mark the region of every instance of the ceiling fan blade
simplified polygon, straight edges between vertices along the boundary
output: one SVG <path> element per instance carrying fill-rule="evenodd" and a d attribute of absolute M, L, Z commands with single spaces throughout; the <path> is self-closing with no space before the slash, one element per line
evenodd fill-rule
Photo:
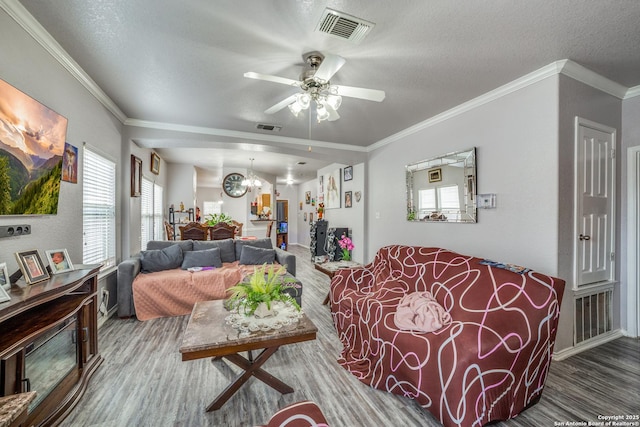
<path fill-rule="evenodd" d="M 295 101 L 296 99 L 296 95 L 292 95 L 290 96 L 271 107 L 264 111 L 265 114 L 273 114 L 279 111 Z"/>
<path fill-rule="evenodd" d="M 246 72 L 243 77 L 254 79 L 267 81 L 293 86 L 301 86 L 299 81 L 282 77 L 257 73 L 253 72 Z"/>
<path fill-rule="evenodd" d="M 320 80 L 325 81 L 329 81 L 334 74 L 345 64 L 346 60 L 340 56 L 331 54 L 326 54 L 320 65 L 314 74 L 314 78 Z"/>
<path fill-rule="evenodd" d="M 373 101 L 379 102 L 383 101 L 386 95 L 384 91 L 380 90 L 371 89 L 355 87 L 338 85 L 331 85 L 336 87 L 339 95 L 344 96 L 363 99 Z"/>

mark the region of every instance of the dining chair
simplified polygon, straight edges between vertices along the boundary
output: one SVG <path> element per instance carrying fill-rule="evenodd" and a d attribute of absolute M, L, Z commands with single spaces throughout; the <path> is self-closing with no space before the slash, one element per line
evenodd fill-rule
<path fill-rule="evenodd" d="M 179 227 L 181 240 L 207 240 L 207 236 L 208 226 L 195 222 L 191 222 L 187 224 Z"/>
<path fill-rule="evenodd" d="M 209 228 L 209 234 L 210 240 L 219 240 L 233 238 L 235 237 L 236 227 L 224 222 L 220 222 Z"/>

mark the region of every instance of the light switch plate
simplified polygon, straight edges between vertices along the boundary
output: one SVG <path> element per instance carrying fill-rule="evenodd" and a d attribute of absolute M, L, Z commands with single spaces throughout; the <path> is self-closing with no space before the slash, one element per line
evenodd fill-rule
<path fill-rule="evenodd" d="M 477 197 L 477 207 L 480 209 L 495 209 L 496 207 L 496 194 L 494 193 L 487 193 L 485 194 L 478 194 Z"/>

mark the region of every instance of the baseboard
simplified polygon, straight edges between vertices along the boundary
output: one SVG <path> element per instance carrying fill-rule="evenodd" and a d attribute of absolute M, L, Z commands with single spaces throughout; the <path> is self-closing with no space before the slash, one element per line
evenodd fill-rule
<path fill-rule="evenodd" d="M 552 357 L 552 361 L 560 361 L 589 349 L 593 348 L 618 338 L 625 336 L 622 331 L 619 329 L 609 333 L 601 335 L 592 339 L 580 343 L 572 347 L 570 347 L 554 353 Z"/>
<path fill-rule="evenodd" d="M 98 315 L 98 328 L 100 328 L 104 322 L 113 316 L 117 313 L 117 305 L 115 305 L 109 310 L 108 310 L 106 315 L 102 316 Z"/>

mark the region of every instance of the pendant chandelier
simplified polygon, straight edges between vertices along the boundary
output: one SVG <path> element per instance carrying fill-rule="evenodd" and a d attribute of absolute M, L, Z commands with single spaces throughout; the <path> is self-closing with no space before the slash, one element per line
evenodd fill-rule
<path fill-rule="evenodd" d="M 253 164 L 254 158 L 250 158 L 251 164 L 250 168 L 247 175 L 243 181 L 242 180 L 242 185 L 247 187 L 247 191 L 251 191 L 254 187 L 260 187 L 262 184 L 258 177 L 254 174 L 253 169 Z"/>

